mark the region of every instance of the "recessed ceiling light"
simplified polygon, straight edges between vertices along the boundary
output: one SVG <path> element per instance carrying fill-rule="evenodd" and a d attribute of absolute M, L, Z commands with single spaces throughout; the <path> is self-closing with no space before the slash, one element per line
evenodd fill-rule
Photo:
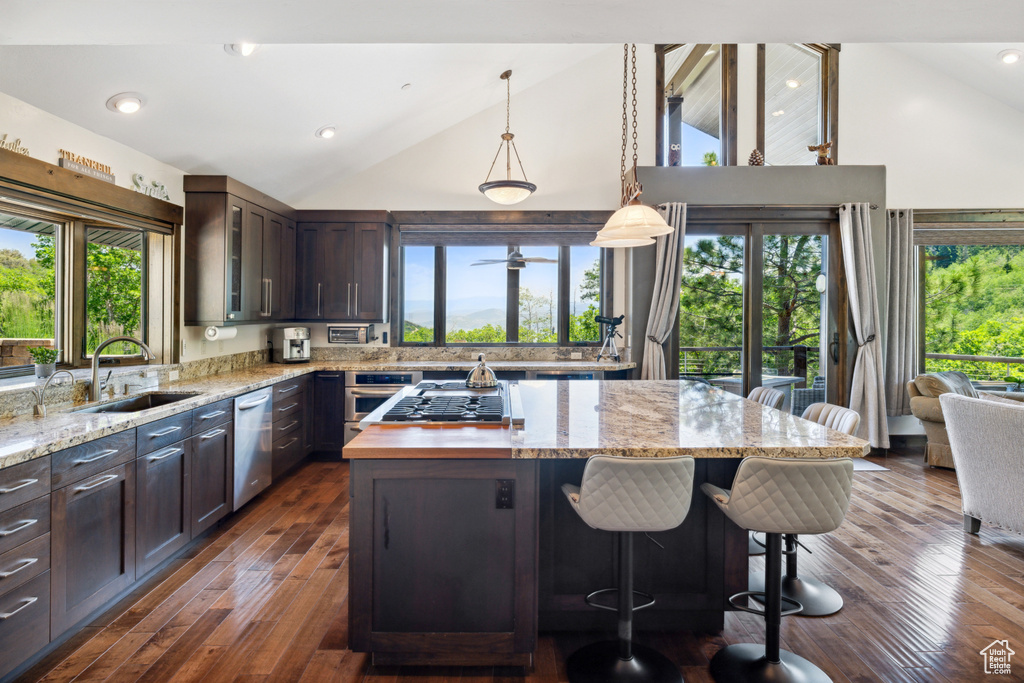
<path fill-rule="evenodd" d="M 132 92 L 128 92 L 115 95 L 108 99 L 106 103 L 107 108 L 113 111 L 126 114 L 131 114 L 140 110 L 144 103 L 143 98 L 140 94 Z"/>
<path fill-rule="evenodd" d="M 228 44 L 224 44 L 225 51 L 232 56 L 247 57 L 251 55 L 261 47 L 259 44 L 249 43 L 242 42 L 244 43 Z"/>
<path fill-rule="evenodd" d="M 315 132 L 315 136 L 319 138 L 328 139 L 333 138 L 336 133 L 336 127 L 329 125 L 320 128 Z"/>
<path fill-rule="evenodd" d="M 410 89 L 413 85 L 410 83 L 406 83 L 401 86 L 401 90 L 405 91 Z"/>
<path fill-rule="evenodd" d="M 1021 51 L 1016 49 L 1007 49 L 998 53 L 998 56 L 1001 61 L 1006 64 L 1012 64 L 1016 63 L 1021 59 L 1022 55 Z"/>
<path fill-rule="evenodd" d="M 783 115 L 785 112 L 782 109 L 771 112 L 772 117 L 777 117 Z"/>
<path fill-rule="evenodd" d="M 798 80 L 794 79 L 787 79 L 785 83 L 787 87 L 794 89 L 800 86 L 802 84 Z"/>

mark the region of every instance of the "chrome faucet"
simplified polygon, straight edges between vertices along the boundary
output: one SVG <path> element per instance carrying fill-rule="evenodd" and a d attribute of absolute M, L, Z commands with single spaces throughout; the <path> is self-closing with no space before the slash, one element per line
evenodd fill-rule
<path fill-rule="evenodd" d="M 127 336 L 116 336 L 108 339 L 100 343 L 94 351 L 92 361 L 90 393 L 90 401 L 98 401 L 101 397 L 101 389 L 98 377 L 100 358 L 101 360 L 100 352 L 107 346 L 112 343 L 121 341 L 135 343 L 142 349 L 144 358 L 148 361 L 156 359 L 156 356 L 145 343 L 140 340 Z"/>
<path fill-rule="evenodd" d="M 34 408 L 34 415 L 38 417 L 46 417 L 45 397 L 45 393 L 51 382 L 60 374 L 67 374 L 71 379 L 71 387 L 75 382 L 75 376 L 68 370 L 58 370 L 49 376 L 41 389 L 34 389 L 37 403 Z"/>

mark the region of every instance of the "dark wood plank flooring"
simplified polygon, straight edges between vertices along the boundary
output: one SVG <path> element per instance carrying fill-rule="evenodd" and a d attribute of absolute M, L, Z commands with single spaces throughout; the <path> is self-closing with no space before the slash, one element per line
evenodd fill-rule
<path fill-rule="evenodd" d="M 468 683 L 565 680 L 564 661 L 570 652 L 602 634 L 541 634 L 534 668 L 374 667 L 366 655 L 347 651 L 348 465 L 312 462 L 259 497 L 242 512 L 22 676 L 21 681 L 203 681 L 210 682 L 307 681 Z M 995 639 L 1008 639 L 1012 648 L 1024 653 L 1024 538 L 983 525 L 980 538 L 963 534 L 955 473 L 923 467 L 919 450 L 893 451 L 885 458 L 871 458 L 891 471 L 856 473 L 854 499 L 846 521 L 835 534 L 803 539 L 814 554 L 801 553 L 801 569 L 839 589 L 847 606 L 832 618 L 784 618 L 782 646 L 815 662 L 838 683 L 876 681 L 951 683 L 987 680 L 979 651 Z M 640 633 L 637 639 L 658 648 L 677 662 L 687 682 L 711 681 L 707 661 L 725 643 L 764 642 L 763 622 L 751 614 L 729 613 L 722 634 Z M 1024 654 L 1013 663 L 1014 674 L 1001 680 L 1024 680 Z M 643 612 L 635 620 L 643 629 Z"/>

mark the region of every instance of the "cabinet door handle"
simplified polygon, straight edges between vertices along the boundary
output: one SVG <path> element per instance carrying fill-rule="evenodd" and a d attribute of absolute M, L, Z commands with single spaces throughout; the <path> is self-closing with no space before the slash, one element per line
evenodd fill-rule
<path fill-rule="evenodd" d="M 38 562 L 38 558 L 27 558 L 22 560 L 20 565 L 13 569 L 6 571 L 0 571 L 0 579 L 5 579 L 17 573 Z"/>
<path fill-rule="evenodd" d="M 278 391 L 278 396 L 282 396 L 295 390 L 301 386 L 298 384 L 289 387 L 283 388 Z"/>
<path fill-rule="evenodd" d="M 325 378 L 329 378 L 336 379 L 334 378 L 339 378 L 342 376 L 339 374 L 330 374 L 320 373 L 319 372 L 318 377 Z"/>
<path fill-rule="evenodd" d="M 299 424 L 299 420 L 295 420 L 285 426 L 278 428 L 280 432 L 281 431 L 286 431 L 290 429 L 296 425 Z"/>
<path fill-rule="evenodd" d="M 351 389 L 347 391 L 351 396 L 370 397 L 390 397 L 398 393 L 395 389 L 387 390 L 371 390 Z"/>
<path fill-rule="evenodd" d="M 174 426 L 149 435 L 149 438 L 157 438 L 169 435 L 182 429 L 182 426 Z"/>
<path fill-rule="evenodd" d="M 116 474 L 109 474 L 101 477 L 88 484 L 76 487 L 73 491 L 78 492 L 88 491 L 95 488 L 105 483 L 118 479 L 120 475 Z"/>
<path fill-rule="evenodd" d="M 293 437 L 291 440 L 279 448 L 283 449 L 287 448 L 300 439 L 297 437 Z"/>
<path fill-rule="evenodd" d="M 286 412 L 290 410 L 291 410 L 299 405 L 297 402 L 281 407 L 277 409 L 280 412 Z"/>
<path fill-rule="evenodd" d="M 267 312 L 267 316 L 272 318 L 273 312 L 272 302 L 273 298 L 273 278 L 268 278 L 268 291 Z"/>
<path fill-rule="evenodd" d="M 108 450 L 102 451 L 95 456 L 88 458 L 79 459 L 74 461 L 74 464 L 78 465 L 83 464 L 88 464 L 105 458 L 118 452 L 116 449 L 110 449 Z"/>
<path fill-rule="evenodd" d="M 13 527 L 6 529 L 0 530 L 0 537 L 6 537 L 25 529 L 37 523 L 40 520 L 34 519 L 28 519 L 26 520 L 22 520 Z"/>
<path fill-rule="evenodd" d="M 28 607 L 37 601 L 39 597 L 32 597 L 25 599 L 22 605 L 14 610 L 10 612 L 4 613 L 0 613 L 0 621 L 2 621 L 12 617 L 24 609 Z"/>
<path fill-rule="evenodd" d="M 33 484 L 38 483 L 39 479 L 26 479 L 15 486 L 7 488 L 0 489 L 0 494 L 5 494 L 14 492 L 32 485 Z"/>
<path fill-rule="evenodd" d="M 218 410 L 204 415 L 201 415 L 199 419 L 206 420 L 214 418 L 221 415 L 225 414 L 226 411 L 222 410 Z"/>
<path fill-rule="evenodd" d="M 207 440 L 215 437 L 225 433 L 227 431 L 224 429 L 217 429 L 204 434 L 199 438 L 202 440 Z"/>
<path fill-rule="evenodd" d="M 258 406 L 264 403 L 270 399 L 269 394 L 260 398 L 244 403 L 239 404 L 238 407 L 239 410 L 247 410 Z"/>
<path fill-rule="evenodd" d="M 359 315 L 359 284 L 358 281 L 355 285 L 355 314 L 357 318 Z"/>
<path fill-rule="evenodd" d="M 347 286 L 347 301 L 346 316 L 351 318 L 351 305 L 352 285 L 351 281 Z"/>
<path fill-rule="evenodd" d="M 317 288 L 317 317 L 319 318 L 321 315 L 321 293 L 322 287 L 321 283 L 318 283 Z"/>
<path fill-rule="evenodd" d="M 162 450 L 146 459 L 150 462 L 154 462 L 163 460 L 185 450 L 181 447 L 175 446 Z"/>

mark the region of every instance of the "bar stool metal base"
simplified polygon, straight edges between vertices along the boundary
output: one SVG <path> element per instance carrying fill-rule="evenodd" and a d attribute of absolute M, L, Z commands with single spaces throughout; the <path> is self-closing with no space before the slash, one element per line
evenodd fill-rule
<path fill-rule="evenodd" d="M 637 644 L 632 644 L 632 659 L 624 660 L 619 657 L 619 643 L 615 641 L 595 643 L 582 647 L 571 655 L 566 662 L 566 671 L 568 679 L 571 683 L 639 683 L 643 682 L 658 683 L 683 683 L 683 678 L 675 664 L 664 655 L 651 648 Z"/>
<path fill-rule="evenodd" d="M 713 658 L 710 665 L 710 671 L 716 683 L 832 683 L 831 679 L 820 669 L 808 660 L 785 650 L 780 650 L 780 662 L 770 662 L 765 655 L 765 646 L 757 644 L 734 644 L 721 649 Z"/>
<path fill-rule="evenodd" d="M 766 551 L 764 545 L 758 542 L 755 537 L 753 532 L 748 532 L 748 555 L 755 556 L 765 554 Z"/>
<path fill-rule="evenodd" d="M 782 588 L 781 594 L 783 598 L 799 602 L 804 607 L 798 616 L 826 616 L 834 614 L 841 610 L 844 603 L 840 594 L 829 586 L 812 578 L 783 576 L 781 584 Z M 765 573 L 756 572 L 749 575 L 749 590 L 763 593 L 765 589 Z M 752 596 L 754 600 L 763 603 L 763 599 L 757 596 Z"/>

